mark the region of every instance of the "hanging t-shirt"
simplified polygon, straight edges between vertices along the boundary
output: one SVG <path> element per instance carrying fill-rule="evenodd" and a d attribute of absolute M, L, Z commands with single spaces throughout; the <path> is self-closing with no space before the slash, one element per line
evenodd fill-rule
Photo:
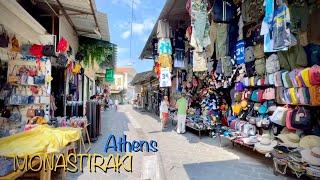
<path fill-rule="evenodd" d="M 207 71 L 207 65 L 206 67 L 207 61 L 205 52 L 194 52 L 193 57 L 193 70 L 194 72 L 203 71 Z"/>
<path fill-rule="evenodd" d="M 180 68 L 184 68 L 185 67 L 185 63 L 184 61 L 185 59 L 184 54 L 184 50 L 180 50 L 176 49 L 175 54 L 174 67 Z"/>
<path fill-rule="evenodd" d="M 236 58 L 236 63 L 239 64 L 244 64 L 245 62 L 245 41 L 243 40 L 241 40 L 237 42 L 236 47 L 236 54 L 235 52 Z"/>
<path fill-rule="evenodd" d="M 291 45 L 290 36 L 290 30 L 289 26 L 290 22 L 290 15 L 289 10 L 286 4 L 284 3 L 281 5 L 275 10 L 274 15 L 274 19 L 272 35 L 274 41 L 273 48 L 275 50 L 282 50 L 287 48 Z"/>
<path fill-rule="evenodd" d="M 158 45 L 158 49 L 159 55 L 164 54 L 170 54 L 171 56 L 172 52 L 172 47 L 171 42 L 169 38 L 163 38 L 159 39 Z"/>
<path fill-rule="evenodd" d="M 160 77 L 159 81 L 160 83 L 160 87 L 170 87 L 171 85 L 171 74 L 169 68 L 161 68 L 160 71 Z"/>
<path fill-rule="evenodd" d="M 172 60 L 171 55 L 165 54 L 163 54 L 159 56 L 158 63 L 159 63 L 161 68 L 169 68 L 170 72 L 172 68 Z"/>
<path fill-rule="evenodd" d="M 158 21 L 157 32 L 157 38 L 169 38 L 171 37 L 170 28 L 168 21 L 164 20 L 160 20 Z"/>
<path fill-rule="evenodd" d="M 178 29 L 176 30 L 174 35 L 175 35 L 174 45 L 175 49 L 182 50 L 186 49 L 185 48 L 185 44 L 184 39 L 185 31 L 184 33 L 183 29 Z"/>
<path fill-rule="evenodd" d="M 264 52 L 274 52 L 273 47 L 273 39 L 271 39 L 271 29 L 273 20 L 274 10 L 274 0 L 265 0 L 264 7 L 265 5 L 265 16 L 262 23 L 261 28 L 260 35 L 264 35 Z"/>

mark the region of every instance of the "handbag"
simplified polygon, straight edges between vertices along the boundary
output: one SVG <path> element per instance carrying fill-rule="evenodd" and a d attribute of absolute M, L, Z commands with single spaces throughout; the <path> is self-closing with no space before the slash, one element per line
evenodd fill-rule
<path fill-rule="evenodd" d="M 282 72 L 284 71 L 279 71 L 275 73 L 274 74 L 274 85 L 277 87 L 283 87 L 282 76 Z"/>
<path fill-rule="evenodd" d="M 16 52 L 20 52 L 20 47 L 18 39 L 14 36 L 16 35 L 14 35 L 11 40 L 11 51 Z"/>
<path fill-rule="evenodd" d="M 255 64 L 254 64 L 255 66 L 255 70 L 258 75 L 263 76 L 266 72 L 266 62 L 264 58 L 260 58 L 260 59 L 255 60 Z"/>
<path fill-rule="evenodd" d="M 320 83 L 320 66 L 318 65 L 313 65 L 309 70 L 309 80 L 311 85 L 319 85 Z"/>
<path fill-rule="evenodd" d="M 270 74 L 274 73 L 280 70 L 280 65 L 278 57 L 276 54 L 273 54 L 269 56 L 266 60 L 266 71 L 269 75 Z"/>
<path fill-rule="evenodd" d="M 75 58 L 77 61 L 81 62 L 84 58 L 84 54 L 81 52 L 77 52 Z"/>
<path fill-rule="evenodd" d="M 286 116 L 286 126 L 288 130 L 296 130 L 296 128 L 292 127 L 291 123 L 292 119 L 293 109 L 288 109 Z"/>
<path fill-rule="evenodd" d="M 284 98 L 284 88 L 282 87 L 277 87 L 276 90 L 276 102 L 280 104 L 284 104 L 285 103 Z"/>
<path fill-rule="evenodd" d="M 72 72 L 75 74 L 79 74 L 81 69 L 81 65 L 79 63 L 75 63 L 74 68 L 73 66 Z"/>
<path fill-rule="evenodd" d="M 259 111 L 259 114 L 267 114 L 268 112 L 268 104 L 269 103 L 265 102 L 259 107 L 258 113 Z"/>
<path fill-rule="evenodd" d="M 260 89 L 258 91 L 258 102 L 262 102 L 266 100 L 264 99 L 263 98 L 264 90 Z"/>
<path fill-rule="evenodd" d="M 268 76 L 268 84 L 270 85 L 274 85 L 274 74 L 270 74 L 266 76 Z"/>
<path fill-rule="evenodd" d="M 7 48 L 9 44 L 9 37 L 3 25 L 1 25 L 0 41 L 0 47 L 5 48 Z"/>
<path fill-rule="evenodd" d="M 288 73 L 290 73 L 288 71 L 284 71 L 281 73 L 281 77 L 283 84 L 284 87 L 289 88 L 293 87 L 293 86 Z"/>
<path fill-rule="evenodd" d="M 32 45 L 30 44 L 22 44 L 20 48 L 20 52 L 24 58 L 25 57 L 32 55 L 30 53 L 30 49 Z"/>
<path fill-rule="evenodd" d="M 297 69 L 295 69 L 290 72 L 288 73 L 290 74 L 288 74 L 291 81 L 293 87 L 299 87 L 298 82 L 297 83 L 296 77 L 299 72 Z"/>
<path fill-rule="evenodd" d="M 54 45 L 45 45 L 43 48 L 42 54 L 45 56 L 50 57 L 55 56 L 55 49 Z"/>
<path fill-rule="evenodd" d="M 43 75 L 39 75 L 41 76 L 35 76 L 34 79 L 34 84 L 37 85 L 41 85 L 45 84 L 45 76 Z"/>
<path fill-rule="evenodd" d="M 27 111 L 26 115 L 28 118 L 32 118 L 35 117 L 35 109 L 34 111 L 33 106 L 31 106 L 31 107 L 27 109 Z"/>
<path fill-rule="evenodd" d="M 270 115 L 270 121 L 281 126 L 285 126 L 286 114 L 288 110 L 288 109 L 289 108 L 285 107 L 278 106 L 272 115 L 271 117 Z"/>
<path fill-rule="evenodd" d="M 267 100 L 271 100 L 275 99 L 275 89 L 273 88 L 267 88 L 266 90 L 265 88 L 263 95 L 263 99 Z"/>
<path fill-rule="evenodd" d="M 30 85 L 34 85 L 34 78 L 35 77 L 29 76 L 27 78 L 27 84 Z"/>
<path fill-rule="evenodd" d="M 8 83 L 17 83 L 19 80 L 18 76 L 14 74 L 14 73 L 16 66 L 17 65 L 13 66 L 12 70 L 8 77 L 8 81 L 7 79 Z"/>
<path fill-rule="evenodd" d="M 11 112 L 11 116 L 10 114 L 9 120 L 12 122 L 21 122 L 21 117 L 22 119 L 21 113 L 19 107 L 14 107 L 12 111 Z"/>
<path fill-rule="evenodd" d="M 264 58 L 264 45 L 262 44 L 258 44 L 253 47 L 254 56 L 257 60 L 258 59 Z"/>
<path fill-rule="evenodd" d="M 45 117 L 43 116 L 45 116 L 45 111 L 40 107 L 36 109 L 35 110 L 35 116 Z"/>
<path fill-rule="evenodd" d="M 298 98 L 297 95 L 297 89 L 295 88 L 290 88 L 288 89 L 291 101 L 289 101 L 293 104 L 299 104 Z"/>
<path fill-rule="evenodd" d="M 266 130 L 270 129 L 270 125 L 271 125 L 269 117 L 265 117 L 261 119 L 261 127 Z"/>
<path fill-rule="evenodd" d="M 38 73 L 36 68 L 31 68 L 31 66 L 28 70 L 28 75 L 32 77 L 36 76 Z"/>
<path fill-rule="evenodd" d="M 31 96 L 33 95 L 29 96 L 28 97 L 28 104 L 34 104 L 35 100 L 35 96 Z"/>
<path fill-rule="evenodd" d="M 63 53 L 67 52 L 67 51 L 69 48 L 69 44 L 67 40 L 63 37 L 59 40 L 58 44 L 57 49 L 58 52 L 62 52 Z"/>
<path fill-rule="evenodd" d="M 304 130 L 310 130 L 312 127 L 311 117 L 310 110 L 308 110 L 303 107 L 299 107 L 295 109 L 294 109 L 292 113 L 292 117 L 291 122 L 292 127 L 297 129 Z"/>
<path fill-rule="evenodd" d="M 44 55 L 42 53 L 43 49 L 43 45 L 34 44 L 30 47 L 29 51 L 30 55 L 31 55 L 39 59 Z"/>
<path fill-rule="evenodd" d="M 27 73 L 23 73 L 22 75 L 21 73 L 20 80 L 20 84 L 24 85 L 28 83 L 28 77 Z"/>
<path fill-rule="evenodd" d="M 68 61 L 68 58 L 66 54 L 61 53 L 58 55 L 57 62 L 60 66 L 64 66 L 65 67 Z"/>
<path fill-rule="evenodd" d="M 309 88 L 309 92 L 310 96 L 311 105 L 320 105 L 320 86 L 313 86 Z"/>
<path fill-rule="evenodd" d="M 259 102 L 258 95 L 258 90 L 256 90 L 252 91 L 252 93 L 250 99 L 255 102 Z"/>

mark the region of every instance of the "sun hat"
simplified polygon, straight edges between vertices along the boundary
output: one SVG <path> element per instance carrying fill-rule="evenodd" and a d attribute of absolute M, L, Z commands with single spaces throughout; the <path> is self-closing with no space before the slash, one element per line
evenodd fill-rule
<path fill-rule="evenodd" d="M 305 149 L 301 150 L 301 154 L 303 161 L 308 163 L 312 165 L 319 166 L 320 166 L 320 146 L 318 147 L 314 147 L 311 149 Z"/>
<path fill-rule="evenodd" d="M 314 147 L 320 147 L 320 137 L 315 135 L 310 135 L 306 136 L 302 138 L 301 139 L 299 145 L 299 146 L 303 148 L 310 149 Z"/>
<path fill-rule="evenodd" d="M 242 138 L 243 143 L 249 145 L 253 145 L 258 142 L 257 136 L 248 136 L 250 137 Z"/>
<path fill-rule="evenodd" d="M 276 145 L 277 145 L 277 141 L 273 140 L 271 140 L 270 135 L 263 135 L 261 138 L 260 142 L 256 143 L 254 149 L 259 152 L 265 154 L 271 152 Z"/>
<path fill-rule="evenodd" d="M 299 145 L 299 143 L 300 139 L 298 135 L 294 133 L 283 133 L 285 134 L 280 134 L 277 136 L 275 137 L 281 141 L 281 144 L 287 147 L 298 147 Z"/>

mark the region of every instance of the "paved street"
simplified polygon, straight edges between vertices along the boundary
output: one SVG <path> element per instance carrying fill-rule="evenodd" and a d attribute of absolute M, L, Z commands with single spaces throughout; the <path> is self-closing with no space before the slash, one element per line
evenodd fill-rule
<path fill-rule="evenodd" d="M 134 109 L 129 105 L 124 105 L 119 108 L 117 112 L 113 110 L 104 112 L 102 122 L 102 135 L 97 142 L 94 143 L 90 153 L 95 153 L 104 154 L 104 148 L 109 135 L 114 134 L 117 138 L 126 133 L 128 140 L 157 140 L 159 152 L 155 153 L 145 153 L 147 152 L 134 153 L 133 162 L 133 172 L 129 173 L 122 170 L 120 174 L 112 171 L 105 173 L 101 171 L 95 173 L 89 174 L 86 168 L 84 174 L 68 174 L 68 179 L 162 179 L 192 179 L 196 180 L 213 179 L 288 179 L 281 176 L 274 176 L 271 162 L 267 160 L 262 156 L 237 147 L 233 148 L 231 143 L 227 140 L 223 140 L 222 144 L 223 148 L 219 147 L 217 140 L 205 136 L 200 140 L 197 135 L 188 132 L 182 135 L 177 134 L 172 127 L 162 133 L 158 118 L 148 113 L 144 113 Z"/>

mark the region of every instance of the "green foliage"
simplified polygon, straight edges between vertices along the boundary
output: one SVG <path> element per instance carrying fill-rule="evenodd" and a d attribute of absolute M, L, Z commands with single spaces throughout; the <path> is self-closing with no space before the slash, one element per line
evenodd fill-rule
<path fill-rule="evenodd" d="M 93 66 L 95 61 L 101 67 L 108 67 L 113 68 L 115 65 L 117 50 L 116 45 L 115 45 L 111 43 L 101 43 L 101 41 L 96 41 L 93 40 L 89 41 L 81 42 L 79 46 L 79 51 L 83 53 L 84 55 L 84 62 L 85 66 Z"/>

